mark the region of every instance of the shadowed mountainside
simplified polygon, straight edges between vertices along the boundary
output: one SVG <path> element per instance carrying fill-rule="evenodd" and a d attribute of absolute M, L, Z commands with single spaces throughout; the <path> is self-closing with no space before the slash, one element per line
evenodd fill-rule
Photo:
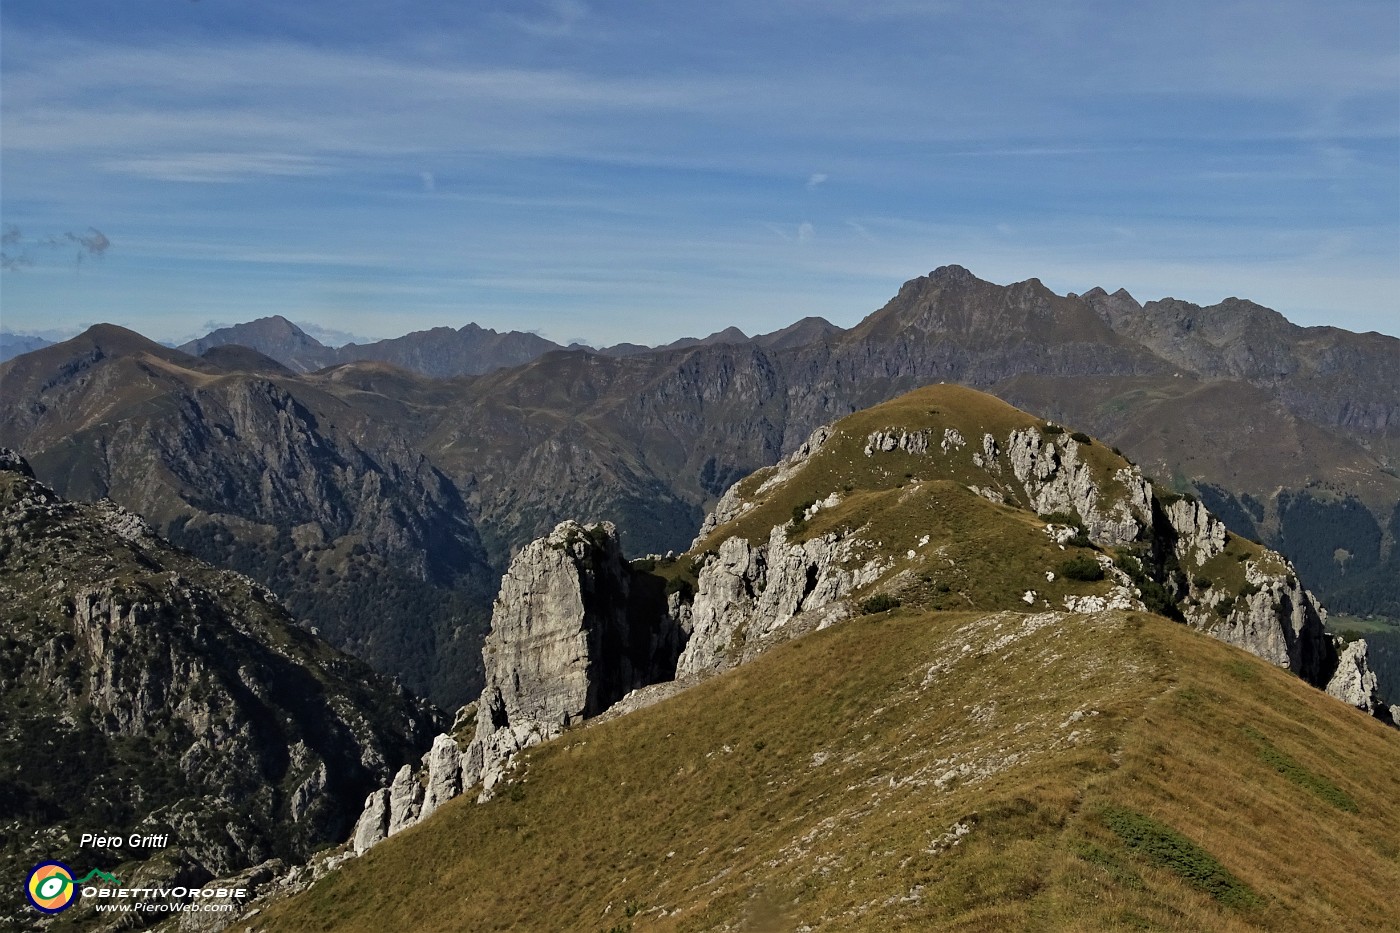
<path fill-rule="evenodd" d="M 568 518 L 615 521 L 631 554 L 685 549 L 704 513 L 734 481 L 794 450 L 817 426 L 934 381 L 960 381 L 1117 445 L 1167 488 L 1199 494 L 1237 533 L 1268 542 L 1294 559 L 1323 600 L 1356 615 L 1400 615 L 1400 487 L 1399 340 L 1294 326 L 1255 306 L 1231 301 L 1203 310 L 1172 301 L 1137 307 L 1124 293 L 1057 296 L 1035 280 L 1000 287 L 948 265 L 906 284 L 887 305 L 847 332 L 812 318 L 763 338 L 727 338 L 622 357 L 554 349 L 521 366 L 439 381 L 368 361 L 295 376 L 271 370 L 262 357 L 191 357 L 107 327 L 0 367 L 0 441 L 25 451 L 43 477 L 76 498 L 107 495 L 150 516 L 177 539 L 209 559 L 228 560 L 268 584 L 335 641 L 451 706 L 476 690 L 475 661 L 490 596 L 513 551 Z M 411 586 L 431 604 L 407 605 Z M 328 609 L 322 592 L 345 594 Z M 1182 314 L 1197 322 L 1180 335 Z"/>
<path fill-rule="evenodd" d="M 109 502 L 69 503 L 33 478 L 24 460 L 0 449 L 0 826 L 0 866 L 15 879 L 41 859 L 56 858 L 120 873 L 127 884 L 170 882 L 195 885 L 271 859 L 296 862 L 346 837 L 365 794 L 418 754 L 442 723 L 435 712 L 301 628 L 266 589 L 238 573 L 214 569 L 166 543 L 139 517 Z M 81 846 L 81 834 L 161 834 L 170 844 L 158 848 Z M 0 897 L 0 926 L 28 929 L 34 917 L 14 883 Z"/>

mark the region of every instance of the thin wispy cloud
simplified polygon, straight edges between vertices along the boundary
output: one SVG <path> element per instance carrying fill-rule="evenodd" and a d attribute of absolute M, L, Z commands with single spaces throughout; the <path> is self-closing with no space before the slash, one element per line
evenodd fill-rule
<path fill-rule="evenodd" d="M 589 15 L 589 7 L 578 0 L 553 0 L 531 15 L 519 15 L 508 17 L 508 21 L 526 33 L 540 38 L 559 39 L 573 35 Z"/>
<path fill-rule="evenodd" d="M 111 247 L 111 240 L 97 228 L 89 228 L 84 231 L 28 236 L 17 226 L 8 223 L 0 234 L 0 267 L 9 272 L 34 267 L 42 254 L 57 254 L 73 264 L 75 269 L 80 269 L 85 260 L 103 257 Z"/>
<path fill-rule="evenodd" d="M 205 152 L 166 156 L 147 156 L 110 160 L 100 163 L 100 167 L 109 172 L 128 174 L 166 181 L 201 183 L 226 183 L 242 181 L 258 176 L 272 176 L 291 177 L 324 174 L 330 167 L 313 157 L 289 154 Z"/>
<path fill-rule="evenodd" d="M 1149 295 L 1172 275 L 1193 276 L 1177 292 L 1242 277 L 1232 292 L 1349 321 L 1400 320 L 1400 166 L 1400 50 L 1392 8 L 1365 0 L 1129 5 L 1097 0 L 1038 6 L 909 0 L 719 0 L 709 5 L 549 2 L 425 6 L 416 17 L 376 4 L 135 4 L 118 23 L 85 16 L 78 4 L 0 6 L 3 173 L 0 208 L 29 244 L 4 243 L 7 274 L 6 321 L 101 316 L 183 334 L 167 318 L 239 320 L 274 312 L 375 332 L 457 323 L 589 333 L 598 341 L 673 339 L 698 313 L 731 308 L 771 331 L 808 312 L 846 320 L 878 307 L 903 279 L 951 261 L 1005 281 L 1035 275 L 1080 291 L 1097 279 Z M 90 223 L 121 241 L 104 262 L 64 276 L 72 255 L 101 256 L 53 231 L 80 231 Z M 1345 282 L 1327 299 L 1317 282 Z"/>

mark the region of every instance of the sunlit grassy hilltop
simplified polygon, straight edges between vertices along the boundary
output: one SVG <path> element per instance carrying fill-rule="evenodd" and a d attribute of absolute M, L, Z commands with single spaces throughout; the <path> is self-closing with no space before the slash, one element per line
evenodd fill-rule
<path fill-rule="evenodd" d="M 740 482 L 688 554 L 634 562 L 635 573 L 663 575 L 672 591 L 752 607 L 787 586 L 837 594 L 780 622 L 735 610 L 742 624 L 715 629 L 728 669 L 643 710 L 586 724 L 528 752 L 486 805 L 469 792 L 293 897 L 239 923 L 246 930 L 492 930 L 555 931 L 1160 929 L 1396 929 L 1400 917 L 1400 734 L 1282 669 L 1204 634 L 1261 590 L 1246 574 L 1277 574 L 1303 599 L 1290 566 L 1257 544 L 1201 524 L 1177 535 L 1165 512 L 1187 504 L 1155 493 L 1117 451 L 965 387 L 933 385 L 840 420 L 809 450 Z M 1148 611 L 1066 612 L 1130 592 L 1191 626 Z M 1063 479 L 1071 514 L 1046 514 L 1046 490 Z M 1036 482 L 1023 479 L 1029 455 L 1044 458 Z M 839 592 L 820 582 L 865 573 Z M 767 576 L 750 570 L 763 552 Z"/>
<path fill-rule="evenodd" d="M 311 888 L 237 926 L 249 930 L 642 930 L 1393 929 L 1400 924 L 1400 740 L 1393 731 L 1260 660 L 1152 614 L 895 613 L 866 616 L 792 642 L 652 708 L 576 730 L 527 754 L 521 779 L 485 806 L 460 797 L 423 824 L 390 839 Z"/>

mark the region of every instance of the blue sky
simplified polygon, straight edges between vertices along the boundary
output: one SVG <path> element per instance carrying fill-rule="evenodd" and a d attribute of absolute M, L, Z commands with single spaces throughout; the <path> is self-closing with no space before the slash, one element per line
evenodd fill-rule
<path fill-rule="evenodd" d="M 6 0 L 0 11 L 0 203 L 8 267 L 0 277 L 0 327 L 21 332 L 72 332 L 98 320 L 120 323 L 161 339 L 184 339 L 218 324 L 275 314 L 374 339 L 441 324 L 536 330 L 557 341 L 658 343 L 734 325 L 758 334 L 814 313 L 848 326 L 884 303 L 905 280 L 952 262 L 999 283 L 1037 277 L 1059 292 L 1125 287 L 1140 299 L 1250 297 L 1300 322 L 1400 334 L 1400 10 L 1392 0 L 1149 3 L 784 0 L 690 4 L 569 0 L 387 4 L 362 0 Z"/>

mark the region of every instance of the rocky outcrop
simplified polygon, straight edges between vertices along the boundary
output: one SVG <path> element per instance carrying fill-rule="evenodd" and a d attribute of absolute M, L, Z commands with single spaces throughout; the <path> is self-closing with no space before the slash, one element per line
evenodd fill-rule
<path fill-rule="evenodd" d="M 422 749 L 439 724 L 433 712 L 299 627 L 267 589 L 238 574 L 213 569 L 165 543 L 140 517 L 109 503 L 69 503 L 33 479 L 23 459 L 0 450 L 0 668 L 0 750 L 0 766 L 30 802 L 13 828 L 25 838 L 42 838 L 35 817 L 69 831 L 68 842 L 39 854 L 95 864 L 111 857 L 138 862 L 151 879 L 179 877 L 182 884 L 225 876 L 273 857 L 304 858 L 319 847 L 345 840 L 364 795 Z M 96 853 L 78 850 L 72 841 L 91 828 L 91 812 L 73 803 L 95 798 L 122 802 L 103 810 L 107 833 L 167 833 L 175 843 L 163 854 L 140 850 Z M 45 736 L 46 763 L 38 773 L 24 757 L 37 735 Z M 20 847 L 7 856 L 32 864 L 35 854 Z"/>
<path fill-rule="evenodd" d="M 1013 430 L 1007 440 L 1005 455 L 1017 480 L 1021 483 L 1033 509 L 1041 514 L 1061 512 L 1080 516 L 1092 541 L 1103 546 L 1124 545 L 1136 540 L 1142 529 L 1151 523 L 1151 487 L 1136 468 L 1119 469 L 1113 481 L 1122 487 L 1119 495 L 1112 495 L 1081 453 L 1081 443 L 1063 434 L 1045 435 L 1035 428 Z"/>
<path fill-rule="evenodd" d="M 1178 498 L 1164 505 L 1162 509 L 1177 537 L 1175 549 L 1178 560 L 1185 566 L 1202 566 L 1209 560 L 1225 550 L 1228 537 L 1226 526 L 1200 502 L 1192 498 Z"/>
<path fill-rule="evenodd" d="M 929 431 L 877 431 L 869 434 L 864 450 L 865 456 L 870 457 L 879 452 L 889 452 L 900 450 L 916 455 L 927 453 L 929 445 Z M 945 441 L 944 450 L 948 447 Z"/>
<path fill-rule="evenodd" d="M 354 834 L 356 853 L 432 814 L 441 805 L 479 782 L 485 799 L 506 776 L 516 753 L 557 736 L 567 727 L 597 715 L 640 687 L 673 679 L 686 633 L 676 616 L 688 617 L 688 605 L 644 583 L 624 558 L 614 525 L 604 523 L 584 526 L 570 520 L 520 551 L 503 577 L 484 654 L 487 683 L 478 701 L 458 712 L 458 729 L 437 736 L 415 775 L 403 768 L 392 785 L 369 794 Z M 465 746 L 456 738 L 474 718 L 474 731 Z"/>
<path fill-rule="evenodd" d="M 374 791 L 366 798 L 363 810 L 356 824 L 351 840 L 353 851 L 358 855 L 385 839 L 415 824 L 421 818 L 425 794 L 423 779 L 430 767 L 429 760 L 434 756 L 431 749 L 417 770 L 405 763 L 388 786 Z M 439 735 L 434 743 L 434 750 L 438 747 L 439 741 L 447 736 Z"/>
<path fill-rule="evenodd" d="M 389 820 L 389 788 L 381 788 L 371 793 L 367 798 L 352 835 L 351 844 L 356 854 L 361 854 L 388 836 Z"/>
<path fill-rule="evenodd" d="M 1326 686 L 1326 693 L 1367 713 L 1395 724 L 1394 708 L 1386 705 L 1381 696 L 1376 676 L 1368 664 L 1368 646 L 1364 639 L 1357 639 L 1342 647 L 1338 653 L 1336 669 Z"/>
<path fill-rule="evenodd" d="M 464 785 L 463 758 L 457 742 L 450 734 L 440 734 L 435 739 L 432 747 L 425 757 L 426 779 L 423 792 L 419 818 L 425 818 L 443 804 L 461 794 Z"/>
<path fill-rule="evenodd" d="M 884 562 L 874 558 L 851 571 L 844 566 L 852 558 L 853 539 L 830 534 L 797 543 L 788 543 L 786 526 L 773 527 L 766 542 L 756 548 L 740 535 L 726 539 L 701 569 L 691 613 L 691 634 L 677 665 L 677 676 L 698 676 L 722 671 L 751 657 L 779 630 L 788 629 L 787 634 L 823 627 L 845 618 L 850 612 L 841 600 L 849 591 L 879 578 Z"/>
<path fill-rule="evenodd" d="M 1225 525 L 1200 502 L 1187 496 L 1156 499 L 1151 485 L 1135 466 L 1119 466 L 1107 483 L 1082 454 L 1086 444 L 1065 433 L 1044 434 L 1031 428 L 1013 431 L 1006 444 L 1006 458 L 1033 508 L 1040 513 L 1066 513 L 1080 517 L 1091 540 L 1101 546 L 1124 546 L 1147 538 L 1158 555 L 1168 552 L 1184 570 L 1182 582 L 1163 580 L 1170 591 L 1179 587 L 1196 598 L 1194 605 L 1184 603 L 1180 609 L 1188 622 L 1218 638 L 1290 670 L 1319 688 L 1325 688 L 1338 661 L 1315 599 L 1302 586 L 1295 571 L 1282 556 L 1270 551 L 1247 565 L 1244 593 L 1199 586 L 1195 571 L 1224 551 L 1230 538 Z M 1073 605 L 1097 606 L 1097 598 L 1079 599 Z M 990 465 L 989 452 L 982 455 L 983 463 Z M 1153 520 L 1155 509 L 1164 521 Z"/>
<path fill-rule="evenodd" d="M 553 737 L 568 726 L 599 713 L 633 689 L 673 677 L 682 634 L 665 613 L 662 601 L 640 606 L 643 594 L 631 592 L 633 574 L 621 551 L 615 527 L 608 523 L 584 526 L 572 521 L 559 524 L 549 536 L 531 543 L 518 554 L 505 575 L 493 611 L 492 628 L 483 650 L 487 680 L 478 705 L 476 735 L 469 753 L 469 773 L 478 771 L 487 795 L 503 775 L 506 762 L 517 751 Z"/>
<path fill-rule="evenodd" d="M 1337 663 L 1337 655 L 1315 600 L 1302 586 L 1292 568 L 1277 554 L 1265 552 L 1262 559 L 1248 561 L 1245 570 L 1246 586 L 1238 593 L 1213 586 L 1200 593 L 1196 606 L 1187 603 L 1183 609 L 1188 622 L 1213 636 L 1278 666 L 1288 668 L 1316 687 L 1326 688 Z"/>

